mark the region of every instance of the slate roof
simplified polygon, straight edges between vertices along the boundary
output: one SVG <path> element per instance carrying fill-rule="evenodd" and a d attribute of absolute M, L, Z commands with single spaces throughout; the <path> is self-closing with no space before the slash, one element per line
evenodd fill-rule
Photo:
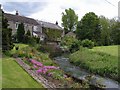
<path fill-rule="evenodd" d="M 54 29 L 63 30 L 60 26 L 53 23 L 46 22 L 42 21 L 37 21 L 41 26 L 45 28 L 49 28 Z"/>
<path fill-rule="evenodd" d="M 26 17 L 18 15 L 8 14 L 9 13 L 4 13 L 4 14 L 8 21 L 20 22 L 25 23 L 36 25 L 39 25 L 36 20 L 35 20 L 31 18 Z"/>
<path fill-rule="evenodd" d="M 76 36 L 76 34 L 72 32 L 69 32 L 65 35 L 68 36 Z"/>
<path fill-rule="evenodd" d="M 6 13 L 4 13 L 4 14 L 8 21 L 20 22 L 25 23 L 26 23 L 34 25 L 39 25 L 45 28 L 49 28 L 54 29 L 63 30 L 60 26 L 53 23 L 46 22 L 37 20 L 23 16 L 10 14 Z"/>

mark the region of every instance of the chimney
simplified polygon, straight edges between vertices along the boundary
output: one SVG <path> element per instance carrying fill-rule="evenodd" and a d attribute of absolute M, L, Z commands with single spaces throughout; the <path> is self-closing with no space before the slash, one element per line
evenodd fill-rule
<path fill-rule="evenodd" d="M 0 10 L 1 8 L 1 3 L 0 5 Z"/>
<path fill-rule="evenodd" d="M 16 11 L 16 15 L 19 15 L 18 11 Z"/>
<path fill-rule="evenodd" d="M 56 25 L 58 25 L 58 22 L 56 20 Z"/>

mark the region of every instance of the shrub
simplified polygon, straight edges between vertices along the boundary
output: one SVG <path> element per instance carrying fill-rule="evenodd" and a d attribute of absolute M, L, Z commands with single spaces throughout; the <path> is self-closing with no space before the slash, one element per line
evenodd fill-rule
<path fill-rule="evenodd" d="M 29 37 L 28 45 L 29 44 L 33 46 L 37 45 L 36 44 L 36 40 L 32 37 Z"/>
<path fill-rule="evenodd" d="M 83 47 L 87 47 L 91 49 L 94 47 L 94 42 L 90 41 L 92 40 L 84 39 L 86 40 L 83 40 L 81 44 L 82 44 Z"/>
<path fill-rule="evenodd" d="M 40 38 L 38 37 L 34 37 L 34 38 L 36 41 L 36 43 L 40 43 Z"/>
<path fill-rule="evenodd" d="M 35 38 L 27 35 L 24 35 L 24 43 L 29 44 L 33 46 L 37 45 L 36 44 L 36 40 L 34 39 Z"/>
<path fill-rule="evenodd" d="M 79 48 L 81 44 L 80 45 L 81 41 L 75 40 L 77 41 L 74 41 L 70 47 L 69 51 L 70 49 L 70 52 L 74 53 L 72 52 L 74 52 L 78 50 L 79 50 Z"/>

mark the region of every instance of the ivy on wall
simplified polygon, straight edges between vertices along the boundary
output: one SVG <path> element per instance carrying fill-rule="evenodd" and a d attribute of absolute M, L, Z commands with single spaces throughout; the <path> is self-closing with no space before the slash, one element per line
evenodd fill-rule
<path fill-rule="evenodd" d="M 47 28 L 43 28 L 43 32 L 47 35 L 47 38 L 46 39 L 50 41 L 58 41 L 58 39 L 60 39 L 62 34 L 62 30 L 51 29 Z"/>

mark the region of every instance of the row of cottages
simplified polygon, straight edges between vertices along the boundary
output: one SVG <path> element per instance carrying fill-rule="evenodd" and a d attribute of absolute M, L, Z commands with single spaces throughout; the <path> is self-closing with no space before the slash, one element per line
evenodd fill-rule
<path fill-rule="evenodd" d="M 4 13 L 5 18 L 7 18 L 9 26 L 10 29 L 11 27 L 12 31 L 12 35 L 16 34 L 18 27 L 19 24 L 22 23 L 24 24 L 25 32 L 26 33 L 29 29 L 31 33 L 31 36 L 35 36 L 39 37 L 41 41 L 54 42 L 59 42 L 64 35 L 64 31 L 58 24 L 58 23 L 55 24 L 47 22 L 37 20 L 23 16 L 20 16 L 18 12 L 17 10 L 15 15 L 6 13 Z"/>

